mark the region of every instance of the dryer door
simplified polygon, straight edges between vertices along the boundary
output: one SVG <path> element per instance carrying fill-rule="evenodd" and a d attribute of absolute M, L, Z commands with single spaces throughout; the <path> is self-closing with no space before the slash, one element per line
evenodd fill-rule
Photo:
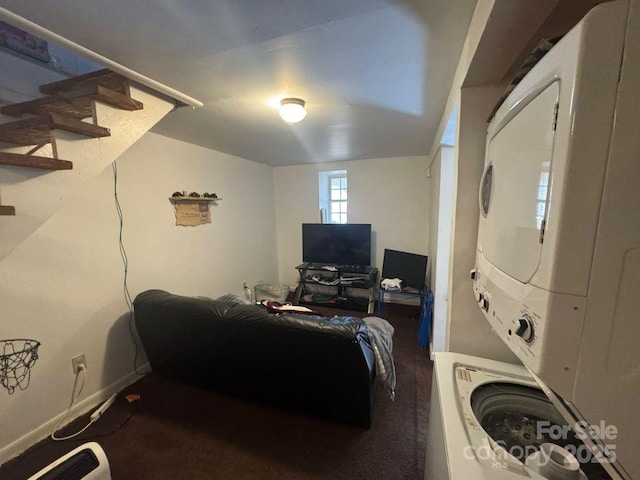
<path fill-rule="evenodd" d="M 550 179 L 556 109 L 560 86 L 554 81 L 524 106 L 518 105 L 507 115 L 510 119 L 494 119 L 505 123 L 488 142 L 485 168 L 480 189 L 480 201 L 481 215 L 479 227 L 478 248 L 491 263 L 510 276 L 524 283 L 528 283 L 538 268 L 543 239 L 547 207 L 551 193 L 548 188 Z"/>

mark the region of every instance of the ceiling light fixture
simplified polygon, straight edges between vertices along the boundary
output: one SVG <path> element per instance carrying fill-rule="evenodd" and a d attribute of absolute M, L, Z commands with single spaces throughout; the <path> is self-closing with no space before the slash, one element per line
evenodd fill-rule
<path fill-rule="evenodd" d="M 305 108 L 305 104 L 304 100 L 297 98 L 285 98 L 280 101 L 280 105 L 279 114 L 284 121 L 288 123 L 297 123 L 303 120 L 307 114 L 307 110 Z"/>

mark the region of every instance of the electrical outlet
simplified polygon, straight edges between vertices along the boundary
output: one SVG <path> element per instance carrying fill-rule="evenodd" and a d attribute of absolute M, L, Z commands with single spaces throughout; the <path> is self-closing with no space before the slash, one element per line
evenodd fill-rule
<path fill-rule="evenodd" d="M 80 371 L 82 365 L 85 369 L 86 372 L 86 365 L 87 367 L 86 361 L 85 354 L 81 354 L 71 358 L 72 363 L 73 373 L 76 374 Z"/>

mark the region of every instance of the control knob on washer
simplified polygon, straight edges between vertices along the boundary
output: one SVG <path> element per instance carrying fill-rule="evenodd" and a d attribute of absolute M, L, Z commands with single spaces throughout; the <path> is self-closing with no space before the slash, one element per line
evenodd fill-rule
<path fill-rule="evenodd" d="M 487 311 L 489 310 L 489 298 L 488 294 L 484 293 L 481 300 L 479 303 L 482 310 Z"/>
<path fill-rule="evenodd" d="M 489 307 L 489 298 L 487 292 L 483 293 L 477 292 L 475 298 L 478 304 L 482 310 L 488 311 Z"/>
<path fill-rule="evenodd" d="M 534 340 L 534 327 L 532 321 L 528 315 L 523 315 L 518 321 L 518 327 L 515 333 L 522 338 L 525 342 L 530 343 Z"/>

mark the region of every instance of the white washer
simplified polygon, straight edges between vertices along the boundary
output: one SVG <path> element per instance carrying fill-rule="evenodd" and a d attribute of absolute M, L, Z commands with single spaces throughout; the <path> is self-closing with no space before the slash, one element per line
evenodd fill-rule
<path fill-rule="evenodd" d="M 565 419 L 547 398 L 529 372 L 522 366 L 454 353 L 444 352 L 435 355 L 425 470 L 425 480 L 437 480 L 450 479 L 497 480 L 561 478 L 585 480 L 611 479 L 607 473 L 593 457 L 589 449 L 574 435 L 566 435 Z M 542 444 L 554 443 L 553 452 L 547 458 L 549 462 L 527 464 L 527 456 L 535 454 Z M 544 468 L 557 470 L 553 477 L 539 468 L 542 463 Z M 572 463 L 574 457 L 579 463 Z"/>

